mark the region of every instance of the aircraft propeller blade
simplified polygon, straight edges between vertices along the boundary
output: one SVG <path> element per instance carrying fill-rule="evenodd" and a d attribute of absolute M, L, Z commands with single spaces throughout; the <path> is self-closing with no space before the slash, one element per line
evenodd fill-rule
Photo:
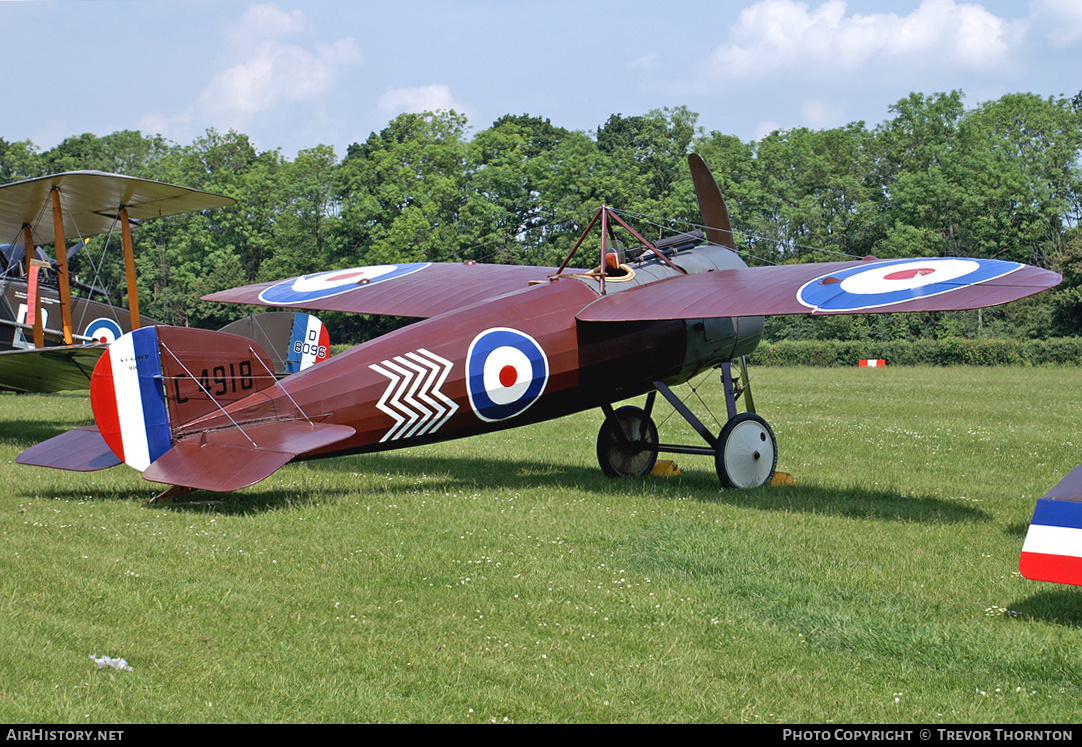
<path fill-rule="evenodd" d="M 76 254 L 81 250 L 86 247 L 87 243 L 87 239 L 82 239 L 71 246 L 67 250 L 67 259 L 69 260 Z"/>
<path fill-rule="evenodd" d="M 705 233 L 710 243 L 725 247 L 735 251 L 735 244 L 728 211 L 717 182 L 701 156 L 694 153 L 688 156 L 688 162 L 702 217 Z"/>

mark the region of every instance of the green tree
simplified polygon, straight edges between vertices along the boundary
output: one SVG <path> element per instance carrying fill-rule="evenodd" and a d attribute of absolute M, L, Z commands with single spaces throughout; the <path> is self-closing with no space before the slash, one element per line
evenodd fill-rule
<path fill-rule="evenodd" d="M 541 155 L 553 152 L 570 133 L 539 117 L 507 115 L 499 119 L 489 128 L 478 133 L 469 143 L 469 163 L 465 202 L 461 215 L 462 222 L 470 228 L 476 242 L 475 259 L 508 263 L 522 261 L 533 254 L 542 234 L 539 230 L 544 220 L 539 185 L 543 178 Z"/>
<path fill-rule="evenodd" d="M 467 162 L 466 117 L 452 111 L 446 112 L 398 115 L 381 133 L 372 133 L 364 143 L 351 145 L 337 173 L 335 196 L 341 205 L 339 227 L 345 263 L 374 264 L 399 261 L 456 259 L 473 244 L 476 236 L 460 230 L 459 219 L 464 204 Z"/>

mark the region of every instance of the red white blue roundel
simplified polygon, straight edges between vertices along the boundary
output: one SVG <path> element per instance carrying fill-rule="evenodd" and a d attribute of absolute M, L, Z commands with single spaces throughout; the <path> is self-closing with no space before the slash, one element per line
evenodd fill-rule
<path fill-rule="evenodd" d="M 278 283 L 262 291 L 259 295 L 260 301 L 273 305 L 291 305 L 307 303 L 335 296 L 365 285 L 386 281 L 416 272 L 428 266 L 431 263 L 406 263 L 398 265 L 379 265 L 327 271 L 299 277 Z"/>
<path fill-rule="evenodd" d="M 466 361 L 468 394 L 472 408 L 480 419 L 490 422 L 507 419 L 523 412 L 541 396 L 547 383 L 549 372 L 548 360 L 541 346 L 531 337 L 519 331 L 507 328 L 493 328 L 481 333 L 471 342 Z"/>
<path fill-rule="evenodd" d="M 89 338 L 94 342 L 110 344 L 122 336 L 123 332 L 120 326 L 116 321 L 106 318 L 97 318 L 88 324 L 83 333 L 85 337 Z"/>
<path fill-rule="evenodd" d="M 843 312 L 857 312 L 948 292 L 1003 276 L 1022 267 L 1019 263 L 993 259 L 928 258 L 888 260 L 863 264 L 816 278 L 800 288 L 797 295 L 799 302 L 818 313 Z"/>

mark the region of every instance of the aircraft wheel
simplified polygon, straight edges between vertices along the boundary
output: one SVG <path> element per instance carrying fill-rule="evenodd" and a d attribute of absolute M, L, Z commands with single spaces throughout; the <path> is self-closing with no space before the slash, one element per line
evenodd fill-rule
<path fill-rule="evenodd" d="M 717 474 L 725 488 L 753 488 L 762 486 L 771 480 L 775 472 L 777 459 L 776 440 L 771 428 L 763 418 L 753 413 L 741 413 L 728 421 L 720 433 L 715 450 L 715 463 Z"/>
<path fill-rule="evenodd" d="M 612 419 L 606 418 L 600 429 L 597 440 L 597 455 L 600 466 L 605 475 L 611 478 L 630 476 L 639 476 L 649 473 L 656 463 L 658 452 L 658 432 L 653 420 L 640 408 L 633 406 L 625 406 L 615 410 L 615 417 L 626 436 L 627 446 L 622 444 Z"/>

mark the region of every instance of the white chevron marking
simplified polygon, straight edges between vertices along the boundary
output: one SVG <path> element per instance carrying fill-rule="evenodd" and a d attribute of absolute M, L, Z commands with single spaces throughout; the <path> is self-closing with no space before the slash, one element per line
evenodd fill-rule
<path fill-rule="evenodd" d="M 423 435 L 436 432 L 459 408 L 457 404 L 441 391 L 454 363 L 423 349 L 376 364 L 370 364 L 370 368 L 391 380 L 375 407 L 391 417 L 395 422 L 379 442 Z"/>

